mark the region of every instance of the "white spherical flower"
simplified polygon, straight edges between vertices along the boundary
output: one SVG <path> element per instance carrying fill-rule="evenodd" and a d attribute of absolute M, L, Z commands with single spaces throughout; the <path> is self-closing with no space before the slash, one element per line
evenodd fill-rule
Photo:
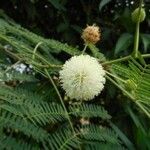
<path fill-rule="evenodd" d="M 62 69 L 60 72 L 60 80 L 63 88 L 66 92 L 66 95 L 72 99 L 81 100 L 88 100 L 92 99 L 100 93 L 104 87 L 105 79 L 104 74 L 105 76 L 105 72 L 101 64 L 99 64 L 97 60 L 95 58 L 88 55 L 78 55 L 80 56 L 75 56 L 70 59 L 64 64 Z"/>

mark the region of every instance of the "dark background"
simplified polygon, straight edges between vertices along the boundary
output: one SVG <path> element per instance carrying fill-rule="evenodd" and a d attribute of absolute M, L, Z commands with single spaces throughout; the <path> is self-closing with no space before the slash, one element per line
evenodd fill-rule
<path fill-rule="evenodd" d="M 101 50 L 104 53 L 109 57 L 114 57 L 114 52 L 115 46 L 118 39 L 122 33 L 130 33 L 133 35 L 135 27 L 131 20 L 131 13 L 139 4 L 139 0 L 110 0 L 110 2 L 104 5 L 100 10 L 101 0 L 7 0 L 9 1 L 4 0 L 0 0 L 0 7 L 1 11 L 0 15 L 4 16 L 6 14 L 19 24 L 28 29 L 47 38 L 51 38 L 62 41 L 62 42 L 66 42 L 74 46 L 79 45 L 83 49 L 83 42 L 80 35 L 82 30 L 87 24 L 91 25 L 94 23 L 101 27 L 102 34 L 101 41 L 97 45 Z M 145 33 L 149 33 L 150 17 L 150 0 L 145 0 L 145 7 L 147 16 L 145 21 L 141 25 L 141 32 Z M 115 56 L 125 55 L 129 53 L 133 48 L 132 44 L 128 47 L 128 50 L 123 52 L 118 53 Z M 140 48 L 143 49 L 143 47 Z"/>

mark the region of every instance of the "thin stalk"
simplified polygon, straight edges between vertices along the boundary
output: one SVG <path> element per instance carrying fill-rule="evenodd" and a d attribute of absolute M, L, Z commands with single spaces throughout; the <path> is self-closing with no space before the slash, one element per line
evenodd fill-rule
<path fill-rule="evenodd" d="M 49 65 L 51 64 L 47 65 L 43 65 L 36 62 L 32 61 L 31 64 L 37 66 L 41 68 L 53 68 L 51 67 L 57 68 L 61 68 L 63 66 L 61 65 L 57 65 L 53 64 Z"/>
<path fill-rule="evenodd" d="M 35 47 L 33 51 L 32 59 L 34 60 L 35 58 L 35 54 L 38 48 L 42 43 L 43 42 L 39 42 Z"/>
<path fill-rule="evenodd" d="M 119 62 L 125 61 L 131 58 L 130 54 L 129 56 L 126 56 L 118 59 L 107 61 L 102 63 L 102 65 L 106 65 Z"/>
<path fill-rule="evenodd" d="M 4 49 L 5 51 L 5 53 L 6 51 L 8 55 L 14 59 L 17 60 L 21 61 L 22 59 L 17 55 L 8 50 Z"/>
<path fill-rule="evenodd" d="M 47 70 L 48 69 L 44 69 L 46 74 L 47 74 L 47 75 L 53 86 L 57 94 L 64 109 L 66 113 L 66 115 L 68 119 L 70 126 L 74 134 L 75 134 L 75 131 L 73 125 L 71 121 L 67 110 L 62 98 L 57 87 L 54 82 Z"/>
<path fill-rule="evenodd" d="M 88 45 L 86 43 L 82 52 L 82 54 L 84 54 L 86 50 Z"/>
<path fill-rule="evenodd" d="M 133 55 L 136 59 L 138 57 L 138 53 L 139 43 L 139 34 L 140 26 L 140 22 L 137 22 L 136 26 L 136 30 L 135 34 L 134 43 Z"/>
<path fill-rule="evenodd" d="M 135 102 L 135 98 L 128 92 L 121 86 L 118 84 L 112 79 L 108 76 L 106 74 L 106 78 L 110 81 L 115 85 L 122 91 L 132 100 Z"/>
<path fill-rule="evenodd" d="M 107 65 L 115 63 L 122 62 L 128 60 L 133 56 L 129 55 L 118 59 L 107 61 L 100 64 L 104 65 Z M 141 56 L 144 58 L 150 58 L 150 54 L 142 54 Z"/>
<path fill-rule="evenodd" d="M 122 88 L 124 87 L 122 87 L 118 84 L 112 79 L 108 76 L 106 74 L 106 78 L 110 81 L 122 91 L 135 103 L 138 107 L 140 107 L 143 112 L 150 118 L 150 114 L 146 111 L 140 103 L 139 104 L 137 100 L 136 102 L 136 99 L 128 92 L 124 89 Z"/>
<path fill-rule="evenodd" d="M 139 41 L 140 27 L 140 20 L 141 10 L 143 2 L 143 0 L 140 0 L 139 9 L 138 17 L 139 17 L 137 22 L 136 25 L 135 35 L 134 39 L 134 43 L 133 56 L 136 58 L 138 58 L 138 53 L 139 49 L 138 51 L 139 47 Z"/>
<path fill-rule="evenodd" d="M 126 81 L 115 75 L 107 71 L 105 71 L 106 73 L 107 74 L 117 79 L 118 80 L 119 80 L 124 83 L 126 83 Z"/>
<path fill-rule="evenodd" d="M 136 103 L 143 111 L 150 119 L 150 113 L 148 112 L 147 111 L 139 102 L 138 104 L 138 100 Z"/>
<path fill-rule="evenodd" d="M 37 57 L 46 63 L 46 64 L 48 64 L 49 66 L 51 66 L 51 67 L 63 67 L 59 65 L 50 64 L 45 58 L 42 57 L 42 56 L 36 53 L 34 53 L 34 58 L 35 56 Z M 30 50 L 26 49 L 29 53 L 33 54 L 33 52 L 30 51 Z M 32 56 L 33 56 L 33 55 Z M 33 58 L 33 57 L 32 57 Z"/>
<path fill-rule="evenodd" d="M 47 75 L 53 86 L 57 94 L 64 109 L 66 113 L 66 115 L 68 119 L 68 121 L 72 130 L 73 134 L 76 135 L 76 132 L 75 131 L 72 123 L 68 112 L 62 98 L 58 89 L 50 75 L 47 70 L 48 69 L 44 69 L 46 74 L 47 74 Z M 79 149 L 81 150 L 81 148 L 79 144 Z"/>
<path fill-rule="evenodd" d="M 142 54 L 142 57 L 145 58 L 150 58 L 150 54 Z"/>
<path fill-rule="evenodd" d="M 30 59 L 32 59 L 36 56 L 37 57 L 50 66 L 55 67 L 61 67 L 59 65 L 55 65 L 51 64 L 44 58 L 40 55 L 36 53 L 35 54 L 37 47 L 38 49 L 39 44 L 40 44 L 42 43 L 38 43 L 35 48 L 33 53 L 30 49 L 29 49 L 25 47 L 22 45 L 22 49 L 23 48 L 27 51 L 29 51 L 27 52 L 32 54 L 32 58 Z M 24 60 L 22 58 L 18 57 L 19 56 L 15 54 L 6 49 L 4 49 L 7 53 L 16 59 L 20 60 Z M 12 45 L 11 41 L 5 37 L 0 34 L 0 37 L 5 40 Z M 13 46 L 17 48 L 16 44 L 15 46 L 14 44 Z"/>

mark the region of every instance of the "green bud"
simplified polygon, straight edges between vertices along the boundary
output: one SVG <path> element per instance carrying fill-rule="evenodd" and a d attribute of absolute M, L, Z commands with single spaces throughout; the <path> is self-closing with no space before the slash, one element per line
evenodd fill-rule
<path fill-rule="evenodd" d="M 145 9 L 143 8 L 141 8 L 141 11 L 140 10 L 140 8 L 136 8 L 132 13 L 131 17 L 132 15 L 132 21 L 136 23 L 136 22 L 140 21 L 138 22 L 143 22 L 146 16 Z M 140 11 L 140 15 L 139 12 Z"/>
<path fill-rule="evenodd" d="M 126 79 L 126 88 L 130 91 L 135 90 L 137 88 L 137 84 L 132 80 L 128 79 L 127 81 Z"/>

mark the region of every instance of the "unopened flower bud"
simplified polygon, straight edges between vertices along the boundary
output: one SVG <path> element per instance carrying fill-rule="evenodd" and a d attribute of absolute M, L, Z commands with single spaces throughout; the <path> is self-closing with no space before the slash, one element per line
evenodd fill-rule
<path fill-rule="evenodd" d="M 98 26 L 94 25 L 90 26 L 87 26 L 83 31 L 82 36 L 81 36 L 85 43 L 89 43 L 96 44 L 100 39 L 100 34 L 101 36 L 100 32 L 100 28 Z"/>
<path fill-rule="evenodd" d="M 140 10 L 140 8 L 137 8 L 132 12 L 132 21 L 135 22 L 135 23 L 139 21 L 139 22 L 143 22 L 146 16 L 145 9 L 144 8 L 141 8 L 141 10 Z M 139 11 L 141 11 L 139 12 Z"/>

